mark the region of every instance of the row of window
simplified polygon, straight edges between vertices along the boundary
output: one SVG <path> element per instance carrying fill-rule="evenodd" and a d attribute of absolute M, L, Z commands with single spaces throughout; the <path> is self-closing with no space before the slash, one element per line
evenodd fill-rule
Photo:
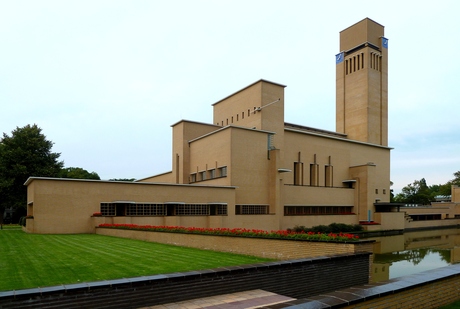
<path fill-rule="evenodd" d="M 223 166 L 216 169 L 212 169 L 201 171 L 197 173 L 194 173 L 190 174 L 190 183 L 198 182 L 227 176 L 227 166 Z"/>
<path fill-rule="evenodd" d="M 364 68 L 364 53 L 361 53 L 354 56 L 349 58 L 350 59 L 345 60 L 345 74 L 347 75 Z"/>
<path fill-rule="evenodd" d="M 240 114 L 236 114 L 236 116 L 231 116 L 230 118 L 226 118 L 226 121 L 222 120 L 221 123 L 217 122 L 216 125 L 222 125 L 220 126 L 228 125 L 245 118 L 245 111 L 244 111 Z M 250 109 L 247 110 L 247 117 L 251 117 L 251 113 L 256 113 L 258 109 L 256 108 L 258 107 L 254 107 L 253 111 Z M 239 116 L 241 115 L 241 117 Z"/>
<path fill-rule="evenodd" d="M 171 203 L 164 204 L 158 203 L 142 203 L 119 202 L 115 203 L 101 203 L 100 208 L 102 216 L 198 216 L 221 215 L 227 215 L 227 205 L 218 203 L 214 204 L 193 204 Z"/>
<path fill-rule="evenodd" d="M 364 53 L 361 53 L 349 58 L 345 60 L 345 74 L 347 75 L 355 72 L 360 70 L 364 68 L 364 64 L 365 62 L 364 57 Z M 369 67 L 378 71 L 381 71 L 381 66 L 382 56 L 379 54 L 372 52 L 370 53 L 369 62 Z"/>
<path fill-rule="evenodd" d="M 164 204 L 158 203 L 143 203 L 121 202 L 115 203 L 100 203 L 100 209 L 102 216 L 198 216 L 221 215 L 227 215 L 228 213 L 226 204 L 213 203 L 214 204 L 193 204 L 171 203 Z M 235 214 L 240 215 L 269 214 L 269 205 L 236 205 L 235 210 Z"/>
<path fill-rule="evenodd" d="M 269 214 L 269 206 L 267 205 L 236 205 L 235 210 L 235 214 L 238 215 L 254 215 Z"/>
<path fill-rule="evenodd" d="M 284 206 L 284 215 L 288 216 L 303 215 L 340 215 L 353 214 L 353 206 Z"/>
<path fill-rule="evenodd" d="M 294 162 L 294 175 L 293 183 L 294 185 L 303 186 L 304 184 L 304 162 Z M 319 177 L 319 164 L 310 164 L 309 169 L 309 186 L 320 186 Z M 324 187 L 333 187 L 333 165 L 325 165 L 324 170 L 325 175 L 324 180 Z"/>
<path fill-rule="evenodd" d="M 381 71 L 381 59 L 382 59 L 381 55 L 380 55 L 376 53 L 371 53 L 370 56 L 370 68 L 374 69 L 378 71 Z"/>
<path fill-rule="evenodd" d="M 170 203 L 166 204 L 156 203 L 128 203 L 118 202 L 116 203 L 101 203 L 100 208 L 102 216 L 197 216 L 228 215 L 227 204 L 178 204 Z M 353 206 L 284 206 L 284 216 L 309 215 L 342 215 L 353 214 Z M 269 214 L 269 205 L 235 205 L 235 215 L 260 215 Z"/>

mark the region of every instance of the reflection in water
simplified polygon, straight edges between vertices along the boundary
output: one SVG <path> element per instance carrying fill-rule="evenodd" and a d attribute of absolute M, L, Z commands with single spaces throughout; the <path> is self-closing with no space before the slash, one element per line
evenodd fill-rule
<path fill-rule="evenodd" d="M 444 230 L 437 230 L 414 232 L 410 232 L 400 235 L 372 238 L 370 239 L 375 240 L 372 270 L 371 275 L 371 281 L 374 282 L 384 281 L 393 278 L 412 274 L 449 265 L 455 263 L 460 262 L 460 229 L 446 229 Z"/>

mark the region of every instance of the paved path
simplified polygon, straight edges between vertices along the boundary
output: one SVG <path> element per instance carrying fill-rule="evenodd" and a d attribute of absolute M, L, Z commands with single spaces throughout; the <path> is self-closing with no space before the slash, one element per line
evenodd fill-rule
<path fill-rule="evenodd" d="M 202 308 L 211 309 L 241 309 L 256 308 L 262 306 L 290 301 L 296 299 L 285 296 L 262 290 L 253 290 L 249 291 L 235 293 L 197 299 L 148 307 L 144 307 L 141 309 L 183 309 L 181 308 L 192 309 Z"/>

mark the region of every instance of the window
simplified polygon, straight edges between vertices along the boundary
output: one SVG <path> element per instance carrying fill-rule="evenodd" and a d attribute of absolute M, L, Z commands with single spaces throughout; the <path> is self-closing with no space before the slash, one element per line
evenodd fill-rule
<path fill-rule="evenodd" d="M 303 163 L 301 162 L 294 162 L 294 185 L 303 185 Z"/>
<path fill-rule="evenodd" d="M 200 173 L 199 171 L 200 179 L 198 180 L 202 181 L 206 180 L 206 171 L 201 171 Z"/>
<path fill-rule="evenodd" d="M 378 194 L 378 189 L 375 189 L 375 194 Z"/>
<path fill-rule="evenodd" d="M 268 214 L 269 209 L 269 205 L 236 205 L 235 212 L 236 215 L 253 215 Z"/>
<path fill-rule="evenodd" d="M 210 209 L 210 215 L 227 215 L 227 205 L 225 204 L 211 204 L 209 205 Z"/>
<path fill-rule="evenodd" d="M 165 206 L 162 204 L 150 204 L 137 203 L 133 204 L 130 204 L 126 206 L 126 215 L 129 216 L 164 216 L 165 214 Z"/>
<path fill-rule="evenodd" d="M 111 203 L 101 203 L 100 208 L 102 216 L 115 216 L 115 205 Z"/>
<path fill-rule="evenodd" d="M 212 169 L 209 171 L 210 179 L 212 179 L 216 178 L 216 170 L 214 169 Z"/>
<path fill-rule="evenodd" d="M 383 189 L 383 194 L 386 194 L 386 189 Z"/>
<path fill-rule="evenodd" d="M 190 183 L 193 183 L 197 181 L 196 177 L 196 173 L 194 173 L 190 175 Z"/>
<path fill-rule="evenodd" d="M 209 215 L 209 205 L 205 204 L 177 204 L 175 208 L 175 215 L 186 215 L 190 216 L 201 215 Z"/>
<path fill-rule="evenodd" d="M 318 186 L 319 184 L 319 175 L 318 171 L 319 169 L 319 165 L 317 164 L 310 164 L 310 185 L 313 186 Z"/>
<path fill-rule="evenodd" d="M 219 172 L 219 177 L 226 177 L 227 175 L 227 166 L 222 166 L 224 167 L 220 167 L 218 168 Z"/>
<path fill-rule="evenodd" d="M 331 165 L 326 165 L 325 168 L 325 186 L 328 187 L 332 187 L 333 185 L 333 166 Z"/>

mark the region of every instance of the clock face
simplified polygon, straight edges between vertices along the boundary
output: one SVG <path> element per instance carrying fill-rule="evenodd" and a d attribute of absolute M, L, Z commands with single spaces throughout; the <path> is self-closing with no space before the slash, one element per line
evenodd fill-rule
<path fill-rule="evenodd" d="M 338 64 L 342 62 L 344 57 L 344 53 L 343 52 L 336 55 L 336 64 Z"/>

